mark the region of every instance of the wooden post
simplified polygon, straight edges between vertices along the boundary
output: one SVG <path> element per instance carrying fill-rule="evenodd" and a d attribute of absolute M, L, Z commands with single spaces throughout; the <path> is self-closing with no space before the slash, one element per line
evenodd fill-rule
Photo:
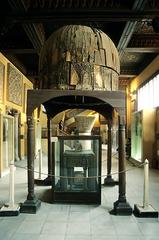
<path fill-rule="evenodd" d="M 39 168 L 39 180 L 43 179 L 42 178 L 42 149 L 39 149 L 38 152 Z"/>
<path fill-rule="evenodd" d="M 48 138 L 48 176 L 44 181 L 44 185 L 52 185 L 52 176 L 51 178 L 52 172 L 52 167 L 53 169 L 52 162 L 52 144 L 51 140 L 52 134 L 51 119 L 51 117 L 49 116 L 47 116 L 47 122 Z"/>
<path fill-rule="evenodd" d="M 126 176 L 125 169 L 126 171 L 125 160 L 125 125 L 123 125 L 119 124 L 119 201 L 123 201 L 122 202 L 126 201 L 126 195 L 125 197 L 126 191 Z"/>
<path fill-rule="evenodd" d="M 36 213 L 37 209 L 39 208 L 41 204 L 40 200 L 36 199 L 34 192 L 34 163 L 35 151 L 35 147 L 34 128 L 34 120 L 33 116 L 29 116 L 27 119 L 28 130 L 27 133 L 27 158 L 28 178 L 28 194 L 27 199 L 21 206 L 21 210 L 19 211 L 26 213 Z"/>
<path fill-rule="evenodd" d="M 28 117 L 27 121 L 28 127 L 27 142 L 27 146 L 28 162 L 28 194 L 27 199 L 29 200 L 33 200 L 35 198 L 34 191 L 34 161 L 35 151 L 35 147 L 34 130 L 34 121 L 33 117 Z"/>
<path fill-rule="evenodd" d="M 47 120 L 48 130 L 48 175 L 51 174 L 52 174 L 52 145 L 51 141 L 52 133 L 51 123 L 51 119 L 48 115 L 48 122 Z"/>
<path fill-rule="evenodd" d="M 108 142 L 107 157 L 107 176 L 111 177 L 111 173 L 112 161 L 112 126 L 109 120 L 108 122 Z"/>
<path fill-rule="evenodd" d="M 113 179 L 111 174 L 112 162 L 112 125 L 111 120 L 108 120 L 108 140 L 107 155 L 107 176 L 104 180 L 104 185 L 109 186 L 113 186 L 117 184 L 116 180 L 115 182 L 114 179 Z"/>
<path fill-rule="evenodd" d="M 119 118 L 119 147 L 118 145 L 119 153 L 119 196 L 118 200 L 114 203 L 114 209 L 110 211 L 111 214 L 120 215 L 131 215 L 132 213 L 132 209 L 126 199 L 126 173 L 125 154 L 125 123 L 121 121 L 120 116 Z"/>

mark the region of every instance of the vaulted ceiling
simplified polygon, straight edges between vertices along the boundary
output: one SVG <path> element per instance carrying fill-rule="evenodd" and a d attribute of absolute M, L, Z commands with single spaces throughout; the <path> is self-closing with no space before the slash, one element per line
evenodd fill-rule
<path fill-rule="evenodd" d="M 60 27 L 67 24 L 83 24 L 101 29 L 103 31 L 113 40 L 119 52 L 121 64 L 120 85 L 124 86 L 144 69 L 156 56 L 159 52 L 159 1 L 157 0 L 100 0 L 6 0 L 1 2 L 0 15 L 0 51 L 33 82 L 36 88 L 39 80 L 38 71 L 39 53 L 46 39 L 56 30 Z"/>

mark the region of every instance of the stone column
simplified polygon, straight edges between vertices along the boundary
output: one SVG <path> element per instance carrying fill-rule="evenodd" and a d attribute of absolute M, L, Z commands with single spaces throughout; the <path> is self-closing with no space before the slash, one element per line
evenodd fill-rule
<path fill-rule="evenodd" d="M 112 124 L 110 120 L 108 120 L 108 139 L 107 154 L 107 176 L 104 180 L 104 185 L 113 186 L 117 184 L 117 182 L 113 180 L 115 179 L 113 179 L 111 173 L 112 163 Z"/>
<path fill-rule="evenodd" d="M 8 120 L 9 119 L 5 118 L 3 120 L 3 162 L 4 160 L 3 165 L 4 169 L 6 166 L 8 169 L 9 165 L 9 159 L 8 144 Z"/>
<path fill-rule="evenodd" d="M 20 160 L 19 156 L 19 152 L 18 148 L 19 144 L 19 139 L 18 141 L 19 136 L 18 131 L 19 131 L 18 127 L 19 121 L 18 117 L 19 119 L 19 114 L 18 112 L 14 112 L 13 114 L 14 118 L 14 151 L 15 161 L 19 161 Z"/>
<path fill-rule="evenodd" d="M 55 154 L 55 142 L 52 142 L 52 173 L 55 174 L 55 163 L 56 159 Z M 52 193 L 53 191 L 52 198 L 53 203 L 55 199 L 55 193 L 54 195 L 55 189 L 55 177 L 56 176 L 52 177 Z"/>
<path fill-rule="evenodd" d="M 21 120 L 21 116 L 19 112 L 18 119 L 18 154 L 20 161 L 22 158 L 22 153 L 21 144 L 22 138 L 24 141 L 24 138 L 21 134 L 21 126 L 22 128 Z"/>
<path fill-rule="evenodd" d="M 36 213 L 37 209 L 40 207 L 41 203 L 35 196 L 34 191 L 34 167 L 35 149 L 35 144 L 34 125 L 34 120 L 33 116 L 29 116 L 27 120 L 28 129 L 27 132 L 27 157 L 28 179 L 28 193 L 27 200 L 21 205 L 21 209 L 20 211 L 24 213 Z"/>
<path fill-rule="evenodd" d="M 132 209 L 128 202 L 127 203 L 126 196 L 126 167 L 125 160 L 126 162 L 125 155 L 125 123 L 121 122 L 119 117 L 119 195 L 118 199 L 114 204 L 114 209 L 110 211 L 111 214 L 120 215 L 131 215 L 132 213 Z"/>

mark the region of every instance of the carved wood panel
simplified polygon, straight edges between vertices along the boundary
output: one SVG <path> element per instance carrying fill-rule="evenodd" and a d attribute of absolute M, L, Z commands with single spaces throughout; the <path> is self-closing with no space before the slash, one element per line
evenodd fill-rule
<path fill-rule="evenodd" d="M 15 67 L 10 64 L 8 64 L 8 88 L 7 86 L 8 92 L 8 101 L 9 101 L 21 106 L 22 104 L 22 86 L 23 88 L 22 74 L 20 74 L 20 73 Z"/>

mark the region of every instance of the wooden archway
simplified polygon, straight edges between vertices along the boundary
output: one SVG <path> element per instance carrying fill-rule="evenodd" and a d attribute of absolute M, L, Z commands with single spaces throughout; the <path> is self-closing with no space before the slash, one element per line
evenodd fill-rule
<path fill-rule="evenodd" d="M 34 134 L 33 113 L 34 109 L 38 107 L 43 103 L 46 108 L 47 114 L 49 118 L 51 118 L 61 111 L 68 109 L 67 105 L 71 104 L 73 108 L 85 108 L 89 109 L 91 105 L 91 109 L 97 111 L 111 120 L 114 108 L 118 112 L 119 116 L 119 181 L 119 195 L 118 200 L 114 203 L 114 207 L 111 213 L 113 214 L 128 215 L 132 214 L 132 209 L 126 199 L 126 185 L 125 162 L 125 96 L 124 92 L 116 91 L 93 91 L 63 90 L 58 90 L 44 89 L 42 90 L 28 90 L 27 103 L 27 116 L 28 132 L 27 143 L 28 141 L 27 149 L 28 157 L 27 155 L 28 163 L 28 191 L 27 200 L 22 204 L 21 208 L 21 212 L 35 213 L 40 205 L 40 201 L 35 197 L 34 190 Z M 77 98 L 81 98 L 81 100 L 77 102 Z M 93 103 L 91 104 L 91 100 Z"/>

